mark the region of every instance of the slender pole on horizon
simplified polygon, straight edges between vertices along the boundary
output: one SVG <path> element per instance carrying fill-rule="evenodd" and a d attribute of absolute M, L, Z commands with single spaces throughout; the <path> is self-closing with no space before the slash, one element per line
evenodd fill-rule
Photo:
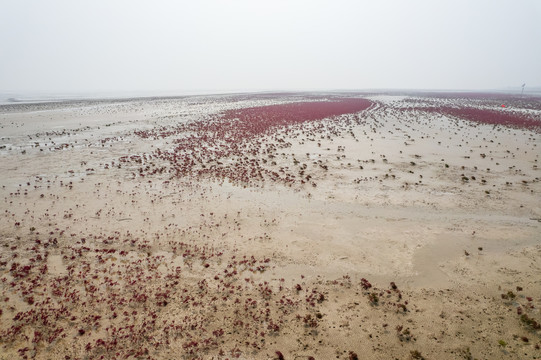
<path fill-rule="evenodd" d="M 521 96 L 522 98 L 524 90 L 526 84 L 525 83 L 522 85 Z"/>

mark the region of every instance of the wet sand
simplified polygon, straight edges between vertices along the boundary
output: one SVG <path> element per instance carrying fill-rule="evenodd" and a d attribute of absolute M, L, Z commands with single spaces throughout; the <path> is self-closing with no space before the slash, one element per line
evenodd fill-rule
<path fill-rule="evenodd" d="M 460 106 L 524 115 L 535 122 L 541 120 L 541 99 L 460 96 L 348 94 L 265 94 L 68 102 L 0 107 L 0 194 L 3 205 L 0 220 L 0 358 L 132 358 L 271 359 L 283 354 L 284 359 L 354 359 L 475 359 L 541 359 L 541 264 L 541 172 L 538 167 L 541 139 L 539 127 L 486 124 L 432 109 Z M 246 126 L 241 118 L 281 104 L 338 101 L 348 98 L 369 100 L 366 109 L 347 114 L 274 124 L 262 129 Z"/>

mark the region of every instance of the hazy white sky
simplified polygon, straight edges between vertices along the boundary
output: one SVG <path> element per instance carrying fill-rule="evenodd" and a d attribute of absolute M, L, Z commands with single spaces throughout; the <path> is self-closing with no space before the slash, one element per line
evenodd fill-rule
<path fill-rule="evenodd" d="M 208 0 L 178 1 L 102 0 L 82 1 L 65 0 L 0 0 L 0 91 L 24 92 L 31 91 L 51 92 L 209 90 L 308 90 L 388 88 L 439 89 L 483 89 L 519 86 L 524 82 L 532 86 L 541 86 L 541 0 L 380 0 L 364 1 L 328 0 Z"/>

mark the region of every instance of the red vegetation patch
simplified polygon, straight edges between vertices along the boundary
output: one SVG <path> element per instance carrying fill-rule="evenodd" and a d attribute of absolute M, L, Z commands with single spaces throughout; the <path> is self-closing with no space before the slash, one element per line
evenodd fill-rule
<path fill-rule="evenodd" d="M 471 121 L 485 124 L 502 125 L 517 128 L 524 128 L 532 130 L 541 130 L 541 120 L 533 118 L 534 117 L 524 114 L 515 112 L 496 110 L 482 109 L 470 107 L 464 107 L 460 108 L 456 107 L 444 106 L 443 107 L 423 108 L 418 108 L 419 110 L 431 112 L 435 112 L 457 117 Z"/>
<path fill-rule="evenodd" d="M 367 109 L 371 106 L 372 102 L 368 100 L 360 98 L 346 98 L 333 101 L 303 102 L 273 105 L 225 111 L 224 115 L 225 119 L 238 119 L 239 130 L 246 135 L 263 133 L 275 126 L 284 126 L 297 124 L 346 114 L 355 113 Z"/>
<path fill-rule="evenodd" d="M 166 174 L 171 178 L 180 178 L 188 176 L 222 179 L 256 186 L 266 179 L 271 181 L 292 184 L 296 182 L 303 183 L 310 180 L 300 178 L 291 171 L 272 167 L 277 164 L 273 161 L 279 149 L 290 147 L 291 143 L 277 137 L 269 141 L 264 141 L 263 135 L 271 136 L 276 135 L 277 131 L 284 128 L 286 133 L 290 131 L 288 127 L 323 119 L 360 112 L 369 108 L 373 102 L 360 98 L 340 98 L 327 101 L 302 102 L 228 110 L 205 119 L 166 127 L 162 126 L 150 130 L 136 131 L 135 135 L 145 139 L 155 140 L 169 138 L 173 148 L 158 148 L 150 154 L 126 156 L 119 159 L 120 163 L 130 164 L 138 167 L 137 171 L 132 173 L 134 177 L 141 177 Z M 358 116 L 348 121 L 361 121 Z"/>

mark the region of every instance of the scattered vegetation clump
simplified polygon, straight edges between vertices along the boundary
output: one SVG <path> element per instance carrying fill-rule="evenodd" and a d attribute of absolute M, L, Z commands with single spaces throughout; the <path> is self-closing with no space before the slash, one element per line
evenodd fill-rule
<path fill-rule="evenodd" d="M 464 359 L 465 360 L 474 360 L 474 358 L 469 347 L 464 348 L 460 349 L 460 354 Z"/>
<path fill-rule="evenodd" d="M 372 285 L 367 279 L 363 278 L 361 280 L 361 285 L 364 290 L 367 290 L 371 288 L 372 286 Z"/>
<path fill-rule="evenodd" d="M 507 300 L 512 300 L 516 298 L 516 295 L 512 292 L 514 291 L 509 290 L 507 293 L 503 294 L 501 294 L 501 298 Z"/>
<path fill-rule="evenodd" d="M 527 326 L 532 330 L 540 330 L 541 328 L 541 324 L 540 324 L 534 319 L 530 317 L 526 314 L 522 314 L 520 317 L 521 322 Z"/>
<path fill-rule="evenodd" d="M 410 351 L 411 359 L 418 360 L 423 360 L 425 359 L 423 355 L 417 350 Z"/>
<path fill-rule="evenodd" d="M 378 293 L 374 292 L 371 292 L 368 296 L 369 300 L 372 306 L 373 305 L 378 305 L 379 302 L 379 298 Z"/>
<path fill-rule="evenodd" d="M 412 340 L 415 340 L 415 338 L 413 337 L 409 328 L 406 328 L 404 329 L 403 325 L 397 325 L 395 329 L 396 329 L 397 335 L 400 341 L 403 342 L 408 342 Z"/>

